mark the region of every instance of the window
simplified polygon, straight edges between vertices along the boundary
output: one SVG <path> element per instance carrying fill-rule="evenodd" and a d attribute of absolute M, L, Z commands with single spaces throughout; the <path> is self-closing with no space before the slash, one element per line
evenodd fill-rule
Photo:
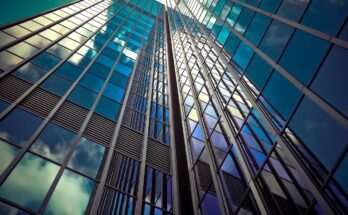
<path fill-rule="evenodd" d="M 284 53 L 280 60 L 279 64 L 282 66 L 299 80 L 305 84 L 308 84 L 316 70 L 318 66 L 329 47 L 329 43 L 325 41 L 313 36 L 298 30 L 296 31 Z"/>
<path fill-rule="evenodd" d="M 106 78 L 109 73 L 110 69 L 98 63 L 94 62 L 94 64 L 90 67 L 89 72 L 90 73 L 91 73 L 95 75 L 104 79 L 106 79 Z"/>
<path fill-rule="evenodd" d="M 94 182 L 84 177 L 72 172 L 68 170 L 65 170 L 62 176 L 59 181 L 57 186 L 54 191 L 45 211 L 45 214 L 68 214 L 81 215 L 85 214 L 86 209 L 94 186 Z"/>
<path fill-rule="evenodd" d="M 63 59 L 67 57 L 68 57 L 68 56 L 71 52 L 72 51 L 60 45 L 56 44 L 54 45 L 47 50 L 47 52 L 59 58 Z"/>
<path fill-rule="evenodd" d="M 245 35 L 245 38 L 249 40 L 252 43 L 257 46 L 266 30 L 270 21 L 270 18 L 266 16 L 256 13 Z"/>
<path fill-rule="evenodd" d="M 115 84 L 123 88 L 126 88 L 128 82 L 128 78 L 125 76 L 115 71 L 114 72 L 111 77 L 110 81 Z"/>
<path fill-rule="evenodd" d="M 293 28 L 285 24 L 275 20 L 273 20 L 273 21 L 269 27 L 259 47 L 259 48 L 276 61 L 280 56 L 291 35 L 293 31 Z"/>
<path fill-rule="evenodd" d="M 242 35 L 243 35 L 252 18 L 254 13 L 253 11 L 246 8 L 244 8 L 237 22 L 234 27 L 235 30 Z"/>
<path fill-rule="evenodd" d="M 8 166 L 15 157 L 19 151 L 19 148 L 17 148 L 11 145 L 0 139 L 0 155 L 1 159 L 0 166 L 0 176 L 3 172 Z"/>
<path fill-rule="evenodd" d="M 38 50 L 36 47 L 32 46 L 25 42 L 22 42 L 15 45 L 7 50 L 23 58 L 27 58 L 29 57 Z"/>
<path fill-rule="evenodd" d="M 40 87 L 46 90 L 59 96 L 63 96 L 65 94 L 72 84 L 72 82 L 58 75 L 52 74 L 51 76 L 42 83 Z"/>
<path fill-rule="evenodd" d="M 252 59 L 250 63 L 247 68 L 246 73 L 247 77 L 257 86 L 260 91 L 267 80 L 272 70 L 272 67 L 258 55 L 256 54 L 255 54 Z"/>
<path fill-rule="evenodd" d="M 114 63 L 114 61 L 108 57 L 104 56 L 105 55 L 100 55 L 97 59 L 96 61 L 101 64 L 111 69 Z"/>
<path fill-rule="evenodd" d="M 41 123 L 42 119 L 34 115 L 19 108 L 15 108 L 14 110 L 1 121 L 0 122 L 0 136 L 5 139 L 17 145 L 23 145 L 25 141 L 26 141 L 30 138 L 32 134 Z"/>
<path fill-rule="evenodd" d="M 324 32 L 331 35 L 336 35 L 338 31 L 343 23 L 347 15 L 348 7 L 348 1 L 312 1 L 304 16 L 302 19 L 301 24 L 311 27 Z"/>
<path fill-rule="evenodd" d="M 267 0 L 263 0 L 260 5 L 260 8 L 264 10 L 268 11 L 272 13 L 276 12 L 281 1 L 282 0 L 273 0 L 271 1 Z"/>
<path fill-rule="evenodd" d="M 115 70 L 118 72 L 119 72 L 124 75 L 129 77 L 132 71 L 133 70 L 129 67 L 124 65 L 125 64 L 120 63 L 119 62 L 116 66 Z"/>
<path fill-rule="evenodd" d="M 10 70 L 12 67 L 16 65 L 22 61 L 22 59 L 6 51 L 2 51 L 1 53 L 0 51 L 0 69 L 6 71 L 6 70 Z"/>
<path fill-rule="evenodd" d="M 117 86 L 113 84 L 109 83 L 108 83 L 105 90 L 103 94 L 105 94 L 103 95 L 118 102 L 121 102 L 123 97 L 124 91 L 124 89 Z"/>
<path fill-rule="evenodd" d="M 14 40 L 15 40 L 15 38 L 5 33 L 0 31 L 0 46 L 2 46 Z"/>
<path fill-rule="evenodd" d="M 69 63 L 66 62 L 58 68 L 55 72 L 55 73 L 60 75 L 72 81 L 75 81 L 79 76 L 82 72 L 82 69 L 79 67 Z"/>
<path fill-rule="evenodd" d="M 233 60 L 244 70 L 248 64 L 253 54 L 253 50 L 246 44 L 247 43 L 241 42 L 233 57 Z"/>
<path fill-rule="evenodd" d="M 311 87 L 316 92 L 322 97 L 328 101 L 332 104 L 347 116 L 348 116 L 348 100 L 343 98 L 347 97 L 346 96 L 347 90 L 348 89 L 347 84 L 348 52 L 346 49 L 336 46 L 334 46 L 327 57 L 320 69 L 318 74 Z"/>
<path fill-rule="evenodd" d="M 31 32 L 22 27 L 18 26 L 15 26 L 8 28 L 3 31 L 15 37 L 19 38 L 24 36 L 30 33 L 31 33 Z"/>
<path fill-rule="evenodd" d="M 233 54 L 238 45 L 240 40 L 239 40 L 237 36 L 236 36 L 232 33 L 230 33 L 230 35 L 228 37 L 224 47 L 231 55 Z"/>
<path fill-rule="evenodd" d="M 277 15 L 290 19 L 294 21 L 299 21 L 299 20 L 302 16 L 303 12 L 305 11 L 306 7 L 309 2 L 309 0 L 298 1 L 288 0 L 283 0 L 281 5 L 277 13 Z"/>
<path fill-rule="evenodd" d="M 76 53 L 70 57 L 68 61 L 69 62 L 76 65 L 82 67 L 80 68 L 85 68 L 89 65 L 90 61 L 90 59 L 86 57 L 84 57 L 79 54 Z"/>
<path fill-rule="evenodd" d="M 217 38 L 217 40 L 220 44 L 224 45 L 224 44 L 226 41 L 228 37 L 230 32 L 228 28 L 225 26 L 224 25 L 221 29 L 221 30 Z"/>
<path fill-rule="evenodd" d="M 45 38 L 38 35 L 35 35 L 26 40 L 25 41 L 39 48 L 43 48 L 47 46 L 51 43 L 51 41 Z"/>
<path fill-rule="evenodd" d="M 83 137 L 82 137 L 75 150 L 70 161 L 69 160 L 68 167 L 69 167 L 94 178 L 97 176 L 100 165 L 102 161 L 105 150 L 105 147 L 87 139 Z"/>
<path fill-rule="evenodd" d="M 71 101 L 87 109 L 90 109 L 97 95 L 93 92 L 81 86 L 77 85 L 68 98 Z"/>
<path fill-rule="evenodd" d="M 309 99 L 305 98 L 299 107 L 293 118 L 290 122 L 290 127 L 294 130 L 296 135 L 301 139 L 305 146 L 309 148 L 323 165 L 329 170 L 331 169 L 337 159 L 347 143 L 348 134 L 344 128 L 339 124 L 330 116 Z"/>
<path fill-rule="evenodd" d="M 24 156 L 1 186 L 0 189 L 0 195 L 1 197 L 16 203 L 20 205 L 36 211 L 38 210 L 41 203 L 49 189 L 59 169 L 60 168 L 56 165 L 43 159 L 31 154 L 32 153 L 26 153 Z"/>
<path fill-rule="evenodd" d="M 34 63 L 39 65 L 48 70 L 52 69 L 55 66 L 59 63 L 60 59 L 52 55 L 47 53 L 48 52 L 43 52 L 32 60 Z"/>
<path fill-rule="evenodd" d="M 347 152 L 344 158 L 341 162 L 339 166 L 334 175 L 334 177 L 336 180 L 347 193 L 348 191 L 348 157 Z"/>
<path fill-rule="evenodd" d="M 86 73 L 80 81 L 79 84 L 98 93 L 101 89 L 103 87 L 104 81 L 104 80 L 99 78 L 96 76 L 92 74 Z"/>
<path fill-rule="evenodd" d="M 23 79 L 31 83 L 35 83 L 36 82 L 47 73 L 47 70 L 43 69 L 43 68 L 29 62 L 18 69 L 13 73 L 14 75 Z"/>
<path fill-rule="evenodd" d="M 64 162 L 65 156 L 66 156 L 75 137 L 74 133 L 59 126 L 52 123 L 49 123 L 37 138 L 31 147 L 30 150 L 60 163 Z"/>
<path fill-rule="evenodd" d="M 272 75 L 264 90 L 262 94 L 267 98 L 270 103 L 281 115 L 287 119 L 296 105 L 299 100 L 301 95 L 300 91 L 278 72 L 276 70 Z M 264 105 L 267 107 L 267 104 Z"/>

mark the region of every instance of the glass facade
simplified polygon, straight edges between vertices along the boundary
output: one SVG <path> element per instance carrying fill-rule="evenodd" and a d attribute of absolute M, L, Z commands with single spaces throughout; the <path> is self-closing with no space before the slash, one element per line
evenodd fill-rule
<path fill-rule="evenodd" d="M 344 92 L 347 78 L 345 61 L 348 55 L 348 1 L 248 0 L 167 0 L 164 5 L 154 0 L 81 0 L 6 26 L 0 26 L 0 214 L 202 214 L 348 214 L 348 103 Z"/>

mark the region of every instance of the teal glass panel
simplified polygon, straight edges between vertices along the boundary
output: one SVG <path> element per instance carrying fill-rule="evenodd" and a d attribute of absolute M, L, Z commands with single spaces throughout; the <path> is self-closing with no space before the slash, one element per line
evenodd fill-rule
<path fill-rule="evenodd" d="M 234 4 L 226 20 L 226 21 L 229 25 L 233 27 L 238 18 L 240 13 L 241 13 L 242 9 L 242 6 L 235 4 Z"/>
<path fill-rule="evenodd" d="M 121 102 L 123 97 L 124 91 L 124 89 L 117 86 L 113 84 L 109 83 L 110 84 L 107 84 L 106 88 L 103 94 L 105 96 L 118 102 Z"/>
<path fill-rule="evenodd" d="M 111 69 L 114 63 L 114 61 L 108 57 L 104 56 L 105 55 L 101 55 L 97 58 L 97 62 Z"/>
<path fill-rule="evenodd" d="M 41 123 L 42 119 L 34 115 L 19 108 L 15 108 L 14 110 L 1 121 L 0 122 L 0 136 L 8 141 L 17 145 L 23 145 L 25 141 L 27 141 L 31 136 L 36 129 Z"/>
<path fill-rule="evenodd" d="M 277 8 L 278 10 L 279 5 L 281 2 L 281 0 L 262 0 L 261 5 L 260 3 L 260 8 L 267 11 L 272 13 L 276 12 Z"/>
<path fill-rule="evenodd" d="M 301 95 L 300 91 L 278 72 L 276 70 L 272 75 L 264 90 L 262 94 L 267 98 L 270 103 L 281 115 L 287 119 L 288 119 L 292 111 L 298 102 L 301 96 Z"/>
<path fill-rule="evenodd" d="M 247 28 L 252 18 L 254 13 L 253 11 L 246 8 L 245 7 L 242 11 L 242 12 L 238 19 L 236 25 L 235 23 L 234 29 L 238 32 L 243 35 Z"/>
<path fill-rule="evenodd" d="M 308 84 L 315 72 L 318 66 L 325 54 L 328 49 L 330 44 L 327 42 L 309 34 L 305 33 L 302 31 L 296 31 L 289 44 L 282 56 L 279 64 L 282 66 L 299 80 L 305 84 Z"/>
<path fill-rule="evenodd" d="M 101 99 L 100 99 L 95 111 L 99 114 L 111 120 L 115 121 L 117 118 L 120 107 L 120 104 L 117 103 L 112 100 L 102 96 Z"/>
<path fill-rule="evenodd" d="M 57 215 L 68 214 L 81 215 L 85 214 L 86 209 L 94 186 L 94 182 L 84 177 L 72 172 L 68 170 L 65 170 L 55 189 L 51 198 L 48 203 L 47 207 L 44 214 L 51 215 Z"/>
<path fill-rule="evenodd" d="M 248 64 L 253 54 L 253 50 L 247 45 L 243 42 L 241 42 L 233 57 L 233 60 L 244 70 Z"/>
<path fill-rule="evenodd" d="M 75 81 L 82 72 L 82 70 L 81 68 L 70 63 L 66 63 L 68 62 L 65 63 L 57 69 L 55 73 L 60 75 L 72 81 Z"/>
<path fill-rule="evenodd" d="M 0 139 L 0 176 L 3 172 L 8 166 L 15 157 L 19 151 L 19 148 L 15 147 Z"/>
<path fill-rule="evenodd" d="M 293 31 L 293 28 L 288 25 L 275 20 L 273 20 L 266 33 L 259 47 L 259 48 L 263 51 L 269 56 L 275 60 L 278 60 L 288 41 Z"/>
<path fill-rule="evenodd" d="M 341 162 L 339 166 L 334 175 L 334 177 L 336 180 L 341 186 L 345 191 L 347 194 L 348 192 L 348 155 L 346 154 L 344 158 Z"/>
<path fill-rule="evenodd" d="M 60 59 L 52 55 L 47 53 L 48 52 L 43 52 L 32 60 L 34 63 L 39 65 L 48 70 L 52 69 L 55 66 L 59 63 Z"/>
<path fill-rule="evenodd" d="M 228 28 L 225 26 L 224 25 L 221 29 L 220 33 L 218 35 L 217 40 L 220 44 L 224 45 L 224 44 L 226 41 L 228 37 L 230 32 Z"/>
<path fill-rule="evenodd" d="M 246 74 L 249 79 L 257 86 L 259 90 L 262 89 L 270 74 L 273 68 L 265 61 L 259 56 L 260 55 L 255 54 L 252 59 L 246 70 Z"/>
<path fill-rule="evenodd" d="M 237 36 L 236 36 L 232 33 L 231 32 L 227 39 L 225 43 L 225 46 L 224 46 L 227 51 L 232 55 L 237 47 L 239 43 L 240 40 L 239 40 Z"/>
<path fill-rule="evenodd" d="M 71 56 L 68 60 L 68 62 L 69 62 L 76 65 L 81 67 L 82 68 L 86 68 L 89 64 L 91 60 L 89 58 L 82 56 L 79 54 L 75 53 L 75 54 Z"/>
<path fill-rule="evenodd" d="M 30 150 L 60 163 L 62 163 L 66 156 L 75 137 L 74 133 L 70 131 L 52 123 L 49 123 L 40 134 L 31 147 Z"/>
<path fill-rule="evenodd" d="M 77 104 L 87 109 L 90 109 L 97 95 L 97 94 L 81 86 L 77 85 L 68 98 L 68 100 Z"/>
<path fill-rule="evenodd" d="M 43 68 L 29 62 L 18 69 L 13 73 L 14 75 L 27 81 L 31 83 L 35 83 L 36 82 L 47 73 L 47 70 Z"/>
<path fill-rule="evenodd" d="M 79 84 L 98 93 L 101 89 L 103 85 L 105 80 L 102 79 L 97 77 L 97 76 L 87 73 L 86 73 L 80 81 Z"/>
<path fill-rule="evenodd" d="M 342 0 L 344 1 L 332 1 L 318 0 L 316 1 L 312 1 L 304 16 L 301 21 L 301 24 L 324 32 L 331 35 L 336 35 L 340 28 L 346 18 L 348 9 L 348 1 Z"/>
<path fill-rule="evenodd" d="M 347 75 L 348 61 L 348 53 L 347 49 L 342 48 L 338 46 L 334 46 L 331 50 L 329 54 L 321 67 L 318 74 L 315 79 L 311 87 L 321 97 L 328 101 L 348 117 L 348 100 L 343 98 L 346 98 L 348 90 L 347 83 L 348 73 Z"/>
<path fill-rule="evenodd" d="M 26 153 L 8 177 L 0 187 L 0 197 L 4 198 L 8 200 L 16 203 L 20 205 L 36 211 L 38 210 L 40 205 L 53 181 L 59 169 L 60 168 L 56 165 L 43 159 L 29 153 Z"/>
<path fill-rule="evenodd" d="M 111 80 L 110 81 L 115 84 L 123 88 L 126 88 L 128 81 L 128 77 L 125 76 L 117 72 L 114 72 L 111 77 Z"/>
<path fill-rule="evenodd" d="M 304 144 L 318 159 L 329 170 L 332 168 L 335 162 L 346 145 L 347 144 L 348 134 L 344 128 L 334 119 L 309 99 L 305 98 L 299 108 L 290 122 L 290 126 L 294 131 L 297 136 L 302 140 Z"/>
<path fill-rule="evenodd" d="M 310 1 L 308 0 L 299 1 L 287 0 L 283 0 L 281 5 L 277 12 L 277 15 L 290 19 L 294 21 L 299 21 L 307 6 Z"/>
<path fill-rule="evenodd" d="M 69 167 L 94 178 L 97 176 L 102 159 L 105 151 L 105 147 L 83 137 L 82 137 L 75 150 L 68 164 L 68 168 Z"/>
<path fill-rule="evenodd" d="M 132 71 L 132 68 L 129 67 L 121 63 L 118 63 L 116 66 L 115 70 L 118 72 L 119 72 L 124 75 L 129 77 Z"/>
<path fill-rule="evenodd" d="M 270 22 L 270 18 L 261 14 L 257 13 L 254 17 L 248 28 L 247 33 L 246 31 L 245 38 L 247 39 L 252 43 L 257 46 L 266 30 L 268 25 Z"/>
<path fill-rule="evenodd" d="M 58 75 L 52 74 L 40 87 L 57 95 L 62 96 L 63 96 L 70 87 L 72 84 L 72 82 Z"/>
<path fill-rule="evenodd" d="M 10 205 L 3 202 L 0 202 L 0 214 L 4 214 L 19 215 L 30 215 L 30 214 Z"/>
<path fill-rule="evenodd" d="M 95 75 L 104 79 L 106 79 L 106 78 L 109 73 L 110 69 L 100 64 L 95 62 L 91 67 L 90 66 L 89 72 Z"/>

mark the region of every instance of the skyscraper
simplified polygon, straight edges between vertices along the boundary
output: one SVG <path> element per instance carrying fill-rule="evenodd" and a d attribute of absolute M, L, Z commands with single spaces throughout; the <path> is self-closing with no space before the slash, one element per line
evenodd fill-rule
<path fill-rule="evenodd" d="M 0 214 L 272 214 L 348 214 L 348 101 L 346 95 L 348 47 L 348 1 L 252 0 L 169 0 L 163 5 L 153 0 L 81 0 L 0 28 Z"/>

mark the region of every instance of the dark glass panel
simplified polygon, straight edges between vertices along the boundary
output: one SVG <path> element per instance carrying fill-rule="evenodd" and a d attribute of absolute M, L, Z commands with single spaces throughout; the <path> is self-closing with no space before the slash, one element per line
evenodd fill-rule
<path fill-rule="evenodd" d="M 96 177 L 105 151 L 105 147 L 87 139 L 83 137 L 82 137 L 75 150 L 70 161 L 69 160 L 68 166 L 80 172 L 90 176 L 94 178 Z"/>
<path fill-rule="evenodd" d="M 90 109 L 97 95 L 97 94 L 81 86 L 77 85 L 68 98 L 68 100 L 69 100 L 87 109 Z"/>
<path fill-rule="evenodd" d="M 30 138 L 32 134 L 41 123 L 42 119 L 34 115 L 19 108 L 16 108 L 0 122 L 0 136 L 5 139 L 15 144 L 20 145 L 21 145 Z"/>
<path fill-rule="evenodd" d="M 82 72 L 82 70 L 81 68 L 70 63 L 67 62 L 65 63 L 57 69 L 55 73 L 56 73 L 72 81 L 75 81 Z"/>
<path fill-rule="evenodd" d="M 32 60 L 34 63 L 39 65 L 48 70 L 52 69 L 55 66 L 59 63 L 60 59 L 52 55 L 47 53 L 48 52 L 43 52 Z"/>
<path fill-rule="evenodd" d="M 259 90 L 261 90 L 268 78 L 273 69 L 267 62 L 262 59 L 259 55 L 255 54 L 252 59 L 246 70 L 246 74 L 249 79 L 255 84 L 256 84 Z"/>
<path fill-rule="evenodd" d="M 348 66 L 347 58 L 348 60 L 348 51 L 345 49 L 338 46 L 334 46 L 327 57 L 325 61 L 321 67 L 318 74 L 315 79 L 311 87 L 316 92 L 323 98 L 328 101 L 347 116 L 348 116 L 348 101 L 346 98 L 345 100 L 348 90 L 347 84 L 348 76 L 347 70 Z"/>
<path fill-rule="evenodd" d="M 19 148 L 15 147 L 0 139 L 0 176 L 3 172 L 15 157 L 19 151 Z"/>
<path fill-rule="evenodd" d="M 319 107 L 309 99 L 305 98 L 297 111 L 294 116 L 290 123 L 290 127 L 295 131 L 295 134 L 299 136 L 303 142 L 322 163 L 326 168 L 330 170 L 336 160 L 343 149 L 347 143 L 348 134 L 344 128 L 335 120 Z"/>
<path fill-rule="evenodd" d="M 14 75 L 23 79 L 31 83 L 35 83 L 36 82 L 43 76 L 47 73 L 47 70 L 43 69 L 43 68 L 29 62 L 18 69 L 13 73 Z"/>
<path fill-rule="evenodd" d="M 63 96 L 70 87 L 72 84 L 72 82 L 58 75 L 52 74 L 48 79 L 47 78 L 43 84 L 41 84 L 41 88 L 42 88 L 51 92 L 57 95 L 62 96 Z"/>
<path fill-rule="evenodd" d="M 75 133 L 56 125 L 50 122 L 40 134 L 31 147 L 31 151 L 35 152 L 44 156 L 60 163 L 62 163 L 66 156 L 75 137 Z"/>
<path fill-rule="evenodd" d="M 329 43 L 316 37 L 299 30 L 294 33 L 294 35 L 290 41 L 288 46 L 282 56 L 279 63 L 282 66 L 299 80 L 305 84 L 308 84 L 329 47 Z"/>
<path fill-rule="evenodd" d="M 117 103 L 103 96 L 102 96 L 99 101 L 97 106 L 95 112 L 101 115 L 114 121 L 117 119 L 118 113 L 120 108 L 120 104 Z"/>

